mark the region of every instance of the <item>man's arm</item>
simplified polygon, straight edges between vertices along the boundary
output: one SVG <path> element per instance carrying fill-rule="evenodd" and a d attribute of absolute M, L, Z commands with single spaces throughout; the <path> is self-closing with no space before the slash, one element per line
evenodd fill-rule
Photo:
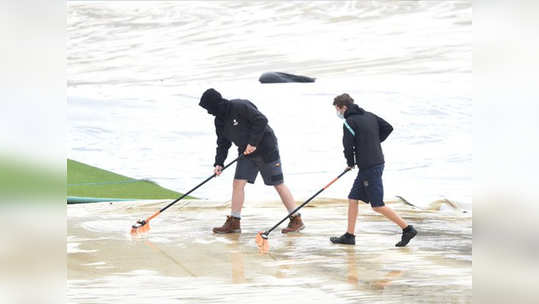
<path fill-rule="evenodd" d="M 344 125 L 343 123 L 343 137 L 344 155 L 347 161 L 348 168 L 349 167 L 354 167 L 355 163 L 355 143 L 354 139 L 355 135 L 355 132 L 351 127 L 349 123 L 347 126 L 346 121 Z"/>
<path fill-rule="evenodd" d="M 265 128 L 268 123 L 267 119 L 259 110 L 258 112 L 257 108 L 253 105 L 244 104 L 246 105 L 242 105 L 241 111 L 241 115 L 247 119 L 251 125 L 251 128 L 248 140 L 248 145 L 255 147 L 260 143 L 264 134 Z"/>
<path fill-rule="evenodd" d="M 223 167 L 228 154 L 228 151 L 231 146 L 231 142 L 224 136 L 224 122 L 222 119 L 215 117 L 215 123 L 217 138 L 217 144 L 215 160 L 214 167 L 219 166 Z"/>
<path fill-rule="evenodd" d="M 378 123 L 379 131 L 379 136 L 380 142 L 383 142 L 390 134 L 393 130 L 393 127 L 387 122 L 383 119 L 375 115 L 376 119 Z"/>

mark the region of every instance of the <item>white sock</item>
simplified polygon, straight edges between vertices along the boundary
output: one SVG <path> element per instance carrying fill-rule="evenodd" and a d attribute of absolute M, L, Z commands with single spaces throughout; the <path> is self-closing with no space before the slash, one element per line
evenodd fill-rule
<path fill-rule="evenodd" d="M 295 213 L 290 215 L 291 217 L 294 216 L 300 215 L 300 213 L 296 213 L 298 212 Z M 288 210 L 289 214 L 293 211 L 294 211 L 295 208 L 291 209 Z"/>

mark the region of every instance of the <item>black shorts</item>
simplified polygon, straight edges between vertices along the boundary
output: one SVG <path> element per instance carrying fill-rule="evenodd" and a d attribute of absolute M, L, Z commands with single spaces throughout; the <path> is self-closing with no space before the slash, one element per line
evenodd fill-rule
<path fill-rule="evenodd" d="M 348 197 L 350 199 L 356 200 L 360 200 L 366 203 L 370 203 L 372 207 L 381 207 L 385 205 L 383 201 L 383 188 L 382 177 L 384 166 L 384 164 L 381 164 L 368 169 L 360 170 L 355 180 L 352 188 Z"/>
<path fill-rule="evenodd" d="M 261 173 L 263 180 L 266 185 L 278 185 L 284 182 L 280 158 L 269 162 L 265 162 L 262 157 L 257 155 L 258 156 L 241 157 L 237 162 L 235 174 L 234 179 L 246 180 L 253 185 L 259 172 Z"/>

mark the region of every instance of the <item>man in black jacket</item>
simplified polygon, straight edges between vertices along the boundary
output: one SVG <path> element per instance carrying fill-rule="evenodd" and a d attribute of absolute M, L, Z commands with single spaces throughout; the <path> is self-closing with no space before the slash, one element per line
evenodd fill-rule
<path fill-rule="evenodd" d="M 397 247 L 404 247 L 418 232 L 383 202 L 383 190 L 382 175 L 384 167 L 384 157 L 382 151 L 381 144 L 389 135 L 393 131 L 393 127 L 383 119 L 357 106 L 347 93 L 335 97 L 333 104 L 337 112 L 337 116 L 345 120 L 343 126 L 343 135 L 344 155 L 346 159 L 348 168 L 352 168 L 357 164 L 359 171 L 349 195 L 348 222 L 347 232 L 339 237 L 330 237 L 331 242 L 335 243 L 355 245 L 355 226 L 357 217 L 359 200 L 371 204 L 372 208 L 401 227 L 403 231 L 401 241 L 396 244 Z"/>
<path fill-rule="evenodd" d="M 273 185 L 290 214 L 296 207 L 292 194 L 284 182 L 277 141 L 273 131 L 269 125 L 266 117 L 260 112 L 254 104 L 247 100 L 236 99 L 232 100 L 223 99 L 220 93 L 213 89 L 208 89 L 203 93 L 199 105 L 207 110 L 209 114 L 214 115 L 217 138 L 217 146 L 214 167 L 214 172 L 220 176 L 229 149 L 233 142 L 238 148 L 238 154 L 245 154 L 237 162 L 233 185 L 231 212 L 223 226 L 213 228 L 213 233 L 241 233 L 240 221 L 242 208 L 244 200 L 244 188 L 247 182 L 254 183 L 259 171 L 266 185 Z M 290 224 L 280 232 L 282 233 L 297 232 L 305 228 L 301 218 L 301 214 L 297 213 L 290 217 Z"/>

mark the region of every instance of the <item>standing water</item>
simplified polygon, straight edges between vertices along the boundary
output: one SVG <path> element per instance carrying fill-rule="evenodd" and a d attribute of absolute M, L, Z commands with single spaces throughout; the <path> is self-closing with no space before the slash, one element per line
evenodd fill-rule
<path fill-rule="evenodd" d="M 342 121 L 336 117 L 332 98 L 346 91 L 359 105 L 391 122 L 395 130 L 383 144 L 386 166 L 384 174 L 385 198 L 401 215 L 419 228 L 420 233 L 407 248 L 393 248 L 400 229 L 362 205 L 358 222 L 358 245 L 353 248 L 330 245 L 328 236 L 343 233 L 346 222 L 346 197 L 357 171 L 347 174 L 323 194 L 324 198 L 302 211 L 307 227 L 299 236 L 283 236 L 277 231 L 271 235 L 271 255 L 258 255 L 254 241 L 255 232 L 270 227 L 286 214 L 275 191 L 260 182 L 247 187 L 241 236 L 213 236 L 210 227 L 222 224 L 230 194 L 233 168 L 192 194 L 218 203 L 200 202 L 180 210 L 174 206 L 156 219 L 149 235 L 133 239 L 128 234 L 129 227 L 139 217 L 147 216 L 162 206 L 162 202 L 97 204 L 68 207 L 68 284 L 70 302 L 110 303 L 114 299 L 126 299 L 130 302 L 248 302 L 291 301 L 354 302 L 362 299 L 370 303 L 471 302 L 472 117 L 471 112 L 472 7 L 469 1 L 291 2 L 68 2 L 68 82 L 69 158 L 133 177 L 150 179 L 168 188 L 184 193 L 212 173 L 216 137 L 212 118 L 197 104 L 204 89 L 214 86 L 226 98 L 250 99 L 266 115 L 279 140 L 285 180 L 298 201 L 307 198 L 343 170 L 346 164 L 342 152 Z M 272 70 L 317 77 L 315 84 L 259 84 L 259 75 Z M 414 208 L 394 198 L 398 195 L 404 197 L 418 208 Z M 236 156 L 236 149 L 230 149 L 228 162 Z M 456 203 L 456 208 L 442 202 L 446 199 Z"/>

